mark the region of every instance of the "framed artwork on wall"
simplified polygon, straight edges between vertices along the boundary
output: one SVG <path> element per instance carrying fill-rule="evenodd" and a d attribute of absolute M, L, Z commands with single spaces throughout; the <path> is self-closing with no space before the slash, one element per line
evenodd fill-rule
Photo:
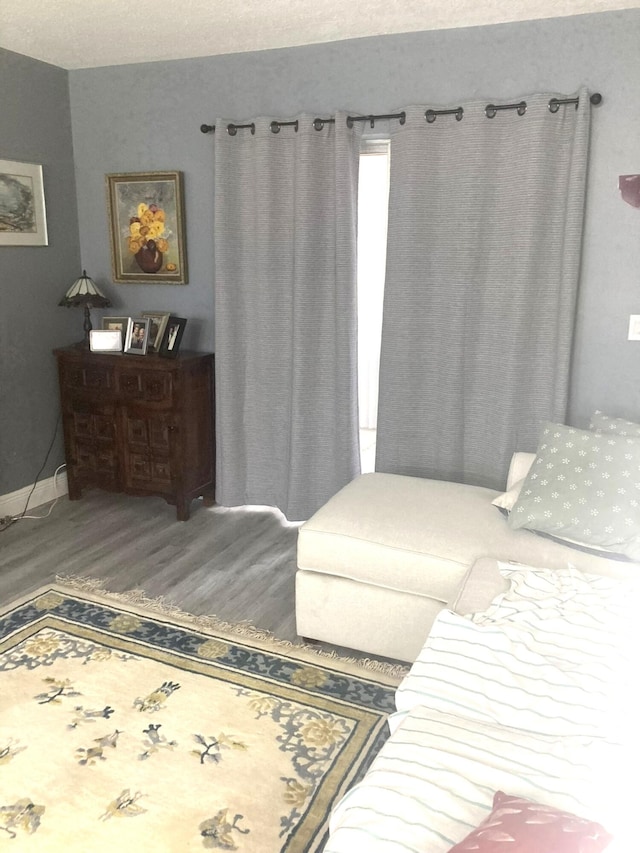
<path fill-rule="evenodd" d="M 106 174 L 109 224 L 113 281 L 117 283 L 144 283 L 187 284 L 187 275 L 182 172 L 165 172 Z"/>
<path fill-rule="evenodd" d="M 48 244 L 42 165 L 6 160 L 0 160 L 0 246 L 44 246 Z"/>

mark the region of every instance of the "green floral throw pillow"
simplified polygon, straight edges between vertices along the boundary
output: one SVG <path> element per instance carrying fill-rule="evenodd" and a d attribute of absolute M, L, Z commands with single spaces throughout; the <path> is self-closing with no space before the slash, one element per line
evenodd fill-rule
<path fill-rule="evenodd" d="M 640 561 L 640 439 L 612 433 L 595 432 L 547 422 L 543 429 L 535 460 L 524 483 L 519 496 L 509 516 L 509 525 L 513 528 L 525 528 L 553 535 L 566 540 L 623 554 L 633 560 Z"/>

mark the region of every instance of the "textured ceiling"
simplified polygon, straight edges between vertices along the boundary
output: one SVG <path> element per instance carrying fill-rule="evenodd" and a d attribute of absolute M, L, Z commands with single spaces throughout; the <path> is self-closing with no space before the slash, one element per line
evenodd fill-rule
<path fill-rule="evenodd" d="M 640 7 L 640 3 L 615 0 L 163 0 L 0 0 L 0 47 L 68 69 L 224 54 L 333 41 L 374 35 L 482 25 Z"/>

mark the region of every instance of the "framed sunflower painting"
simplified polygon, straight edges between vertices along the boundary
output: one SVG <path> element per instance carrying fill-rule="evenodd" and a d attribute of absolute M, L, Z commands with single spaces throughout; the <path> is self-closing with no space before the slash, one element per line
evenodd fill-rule
<path fill-rule="evenodd" d="M 185 235 L 182 172 L 149 172 L 110 174 L 106 175 L 113 280 L 117 283 L 138 283 L 183 284 L 188 283 Z"/>

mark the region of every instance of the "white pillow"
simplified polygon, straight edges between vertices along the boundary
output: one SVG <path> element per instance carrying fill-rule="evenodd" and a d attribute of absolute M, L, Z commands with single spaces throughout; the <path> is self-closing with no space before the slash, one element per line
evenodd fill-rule
<path fill-rule="evenodd" d="M 507 490 L 492 501 L 492 504 L 509 512 L 517 500 L 524 481 L 535 460 L 535 453 L 523 452 L 514 452 L 510 464 L 507 480 Z"/>
<path fill-rule="evenodd" d="M 508 512 L 510 512 L 518 499 L 520 492 L 525 481 L 524 477 L 518 481 L 507 491 L 501 494 L 492 501 L 492 504 L 497 507 L 504 509 Z"/>

